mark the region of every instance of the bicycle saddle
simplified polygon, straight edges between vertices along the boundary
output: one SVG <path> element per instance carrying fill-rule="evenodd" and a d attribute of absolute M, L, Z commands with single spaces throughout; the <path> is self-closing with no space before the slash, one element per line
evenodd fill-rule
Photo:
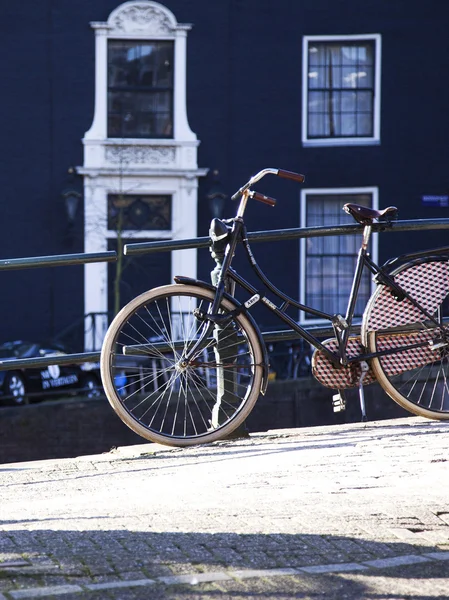
<path fill-rule="evenodd" d="M 380 220 L 378 219 L 391 220 L 397 218 L 397 214 L 398 210 L 397 207 L 391 206 L 381 210 L 374 209 L 364 206 L 351 203 L 346 203 L 343 207 L 344 211 L 349 214 L 359 223 L 363 225 L 371 225 L 375 219 Z"/>

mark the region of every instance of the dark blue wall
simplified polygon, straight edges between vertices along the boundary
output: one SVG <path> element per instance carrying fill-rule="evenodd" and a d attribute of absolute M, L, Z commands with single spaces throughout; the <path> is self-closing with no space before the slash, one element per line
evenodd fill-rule
<path fill-rule="evenodd" d="M 423 207 L 421 199 L 424 194 L 448 194 L 447 162 L 449 69 L 449 4 L 440 0 L 343 0 L 331 2 L 323 0 L 168 0 L 164 2 L 180 22 L 194 23 L 188 38 L 188 112 L 190 124 L 200 140 L 199 166 L 220 169 L 222 181 L 229 195 L 261 167 L 274 166 L 306 173 L 308 187 L 379 186 L 381 205 L 397 204 L 401 218 L 448 217 L 448 209 Z M 82 165 L 82 136 L 92 123 L 94 100 L 94 34 L 89 21 L 105 21 L 119 2 L 115 0 L 24 0 L 15 3 L 0 1 L 0 38 L 2 65 L 0 175 L 2 235 L 1 258 L 83 251 L 81 210 L 72 237 L 67 236 L 66 219 L 60 195 L 69 165 Z M 381 145 L 362 147 L 302 148 L 301 138 L 302 35 L 349 34 L 382 33 L 382 90 Z M 64 268 L 2 273 L 0 341 L 20 337 L 34 338 L 51 337 L 83 315 L 83 267 Z M 292 227 L 299 225 L 299 188 L 293 183 L 271 179 L 260 190 L 279 199 L 276 209 L 257 204 L 248 209 L 248 226 L 250 230 Z M 254 246 L 262 266 L 292 295 L 297 295 L 297 242 L 278 246 Z M 382 236 L 381 256 L 386 257 L 402 249 L 438 244 L 448 236 L 444 233 Z M 204 197 L 208 182 L 200 183 L 199 235 L 206 235 L 210 217 Z M 211 265 L 207 251 L 199 253 L 200 276 L 208 278 Z M 227 212 L 236 208 L 227 201 Z"/>

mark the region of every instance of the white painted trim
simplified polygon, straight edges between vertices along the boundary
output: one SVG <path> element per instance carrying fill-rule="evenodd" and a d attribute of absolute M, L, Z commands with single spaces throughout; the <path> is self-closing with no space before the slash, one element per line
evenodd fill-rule
<path fill-rule="evenodd" d="M 329 35 L 303 36 L 302 84 L 302 143 L 304 147 L 329 146 L 353 146 L 380 145 L 380 140 L 381 90 L 381 34 L 358 34 L 354 35 Z M 345 41 L 346 40 L 350 41 L 363 40 L 374 40 L 375 42 L 374 104 L 374 111 L 373 136 L 360 138 L 361 137 L 347 138 L 307 138 L 308 109 L 308 50 L 309 42 Z"/>
<path fill-rule="evenodd" d="M 174 126 L 174 138 L 169 138 L 168 142 L 175 140 L 184 141 L 195 141 L 197 138 L 188 125 L 186 102 L 186 43 L 187 33 L 191 28 L 191 24 L 178 24 L 174 15 L 168 8 L 151 0 L 132 0 L 122 4 L 112 11 L 107 22 L 92 22 L 90 26 L 94 29 L 96 38 L 95 81 L 95 111 L 92 126 L 85 134 L 84 141 L 93 140 L 107 140 L 107 39 L 166 40 L 172 40 L 174 44 L 174 108 L 173 112 Z M 142 143 L 141 139 L 135 139 L 132 143 Z M 153 139 L 149 143 L 157 141 Z M 158 145 L 161 140 L 157 140 Z"/>
<path fill-rule="evenodd" d="M 91 26 L 95 33 L 95 106 L 93 122 L 84 137 L 84 163 L 77 171 L 84 176 L 85 222 L 85 247 L 88 252 L 106 251 L 108 240 L 117 237 L 116 232 L 107 230 L 107 195 L 119 193 L 156 195 L 169 194 L 172 198 L 172 231 L 127 231 L 122 233 L 128 239 L 187 239 L 197 237 L 197 201 L 198 179 L 207 174 L 208 170 L 197 168 L 197 148 L 200 143 L 188 124 L 186 102 L 186 37 L 192 25 L 178 23 L 173 13 L 164 6 L 151 0 L 131 0 L 120 5 L 112 11 L 106 22 L 92 22 Z M 121 139 L 107 138 L 107 39 L 172 40 L 174 44 L 173 121 L 173 139 Z M 108 294 L 107 263 L 85 264 L 85 313 L 107 312 Z M 193 249 L 174 252 L 171 256 L 171 273 L 167 273 L 167 284 L 175 273 L 196 278 L 197 266 L 197 250 Z M 107 326 L 107 319 L 98 317 L 96 340 L 86 328 L 85 350 L 96 350 L 100 348 Z"/>
<path fill-rule="evenodd" d="M 301 189 L 300 194 L 300 228 L 307 228 L 306 219 L 307 197 L 315 195 L 334 195 L 349 194 L 347 195 L 371 194 L 372 202 L 371 207 L 377 210 L 379 207 L 379 191 L 378 187 L 370 186 L 366 187 L 325 188 L 319 188 Z M 299 297 L 300 303 L 305 305 L 306 262 L 306 244 L 307 238 L 301 238 L 299 242 L 300 250 Z M 378 263 L 378 233 L 373 233 L 371 239 L 371 252 L 373 261 Z M 300 311 L 299 323 L 303 325 L 323 324 L 323 319 L 305 318 L 304 312 Z M 371 284 L 371 293 L 373 293 L 376 285 L 372 279 Z"/>

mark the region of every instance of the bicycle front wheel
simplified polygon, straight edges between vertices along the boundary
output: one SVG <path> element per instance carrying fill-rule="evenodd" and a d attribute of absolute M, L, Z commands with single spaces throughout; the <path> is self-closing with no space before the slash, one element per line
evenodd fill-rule
<path fill-rule="evenodd" d="M 362 323 L 362 341 L 371 353 L 385 353 L 372 359 L 371 364 L 378 381 L 391 398 L 404 408 L 414 414 L 440 420 L 449 419 L 449 265 L 447 259 L 430 258 L 402 266 L 393 275 L 395 280 L 418 304 L 413 303 L 407 298 L 397 298 L 387 286 L 379 284 L 367 306 Z"/>
<path fill-rule="evenodd" d="M 190 357 L 189 355 L 208 322 L 201 317 L 210 313 L 215 295 L 213 291 L 195 286 L 177 284 L 156 288 L 137 297 L 121 310 L 110 325 L 104 341 L 101 356 L 101 375 L 107 398 L 122 421 L 138 434 L 151 441 L 176 446 L 183 446 L 211 442 L 225 437 L 240 425 L 249 414 L 260 393 L 263 371 L 263 354 L 256 331 L 247 317 L 242 314 L 231 317 L 219 325 L 215 325 L 202 345 Z M 237 307 L 229 299 L 223 299 L 219 312 L 224 315 Z"/>

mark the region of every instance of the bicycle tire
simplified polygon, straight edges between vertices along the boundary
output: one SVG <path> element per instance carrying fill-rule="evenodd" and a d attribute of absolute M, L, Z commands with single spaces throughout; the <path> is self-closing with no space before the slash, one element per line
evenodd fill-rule
<path fill-rule="evenodd" d="M 397 349 L 396 353 L 388 354 L 371 359 L 371 365 L 379 383 L 386 393 L 398 404 L 413 414 L 433 419 L 442 420 L 449 419 L 449 267 L 448 258 L 428 257 L 400 267 L 392 273 L 396 282 L 432 316 L 441 320 L 442 328 L 437 326 L 417 307 L 408 298 L 398 299 L 386 285 L 379 284 L 367 305 L 362 322 L 362 342 L 372 353 Z"/>
<path fill-rule="evenodd" d="M 112 322 L 104 339 L 100 362 L 102 381 L 109 402 L 121 420 L 137 434 L 153 442 L 176 446 L 185 446 L 212 442 L 225 437 L 242 424 L 252 410 L 261 390 L 263 365 L 263 353 L 256 330 L 244 314 L 235 315 L 225 326 L 215 326 L 214 334 L 200 354 L 195 357 L 195 364 L 186 366 L 181 361 L 198 337 L 204 323 L 193 316 L 195 308 L 207 313 L 215 296 L 214 291 L 191 285 L 176 284 L 155 288 L 136 297 L 119 312 Z M 224 297 L 218 312 L 226 313 L 235 309 L 236 305 Z"/>

